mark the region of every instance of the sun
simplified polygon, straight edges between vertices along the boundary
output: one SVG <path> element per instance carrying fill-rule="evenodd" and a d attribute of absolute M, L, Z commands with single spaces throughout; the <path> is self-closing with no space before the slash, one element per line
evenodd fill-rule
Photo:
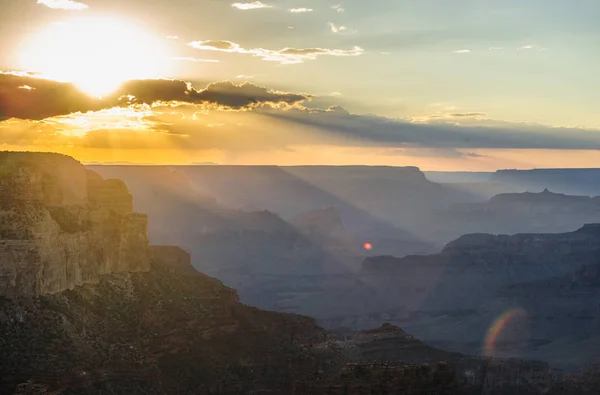
<path fill-rule="evenodd" d="M 66 20 L 52 24 L 42 29 L 29 38 L 22 47 L 19 58 L 19 64 L 25 70 L 39 72 L 45 77 L 57 80 L 71 82 L 90 95 L 101 97 L 112 92 L 126 80 L 165 77 L 168 72 L 169 58 L 164 42 L 138 26 L 119 19 L 107 17 L 90 17 Z"/>

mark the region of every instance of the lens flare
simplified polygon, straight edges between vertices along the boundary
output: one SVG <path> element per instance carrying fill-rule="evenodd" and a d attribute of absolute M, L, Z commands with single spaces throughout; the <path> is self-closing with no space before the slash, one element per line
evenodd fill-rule
<path fill-rule="evenodd" d="M 373 249 L 373 245 L 371 243 L 367 242 L 363 244 L 363 246 L 365 250 L 369 250 L 369 251 Z"/>
<path fill-rule="evenodd" d="M 526 316 L 526 311 L 519 308 L 514 308 L 516 309 L 511 309 L 505 312 L 496 319 L 491 326 L 488 331 L 484 343 L 484 356 L 494 356 L 497 341 L 503 330 L 509 323 L 518 319 Z"/>

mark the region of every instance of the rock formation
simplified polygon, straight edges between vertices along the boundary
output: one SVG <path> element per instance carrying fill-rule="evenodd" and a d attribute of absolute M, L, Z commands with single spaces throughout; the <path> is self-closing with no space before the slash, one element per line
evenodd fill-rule
<path fill-rule="evenodd" d="M 524 370 L 504 361 L 467 357 L 430 348 L 393 324 L 351 335 L 330 335 L 309 317 L 264 311 L 241 304 L 237 292 L 216 279 L 194 270 L 188 252 L 173 246 L 148 246 L 145 217 L 132 212 L 132 199 L 121 181 L 101 179 L 97 174 L 85 171 L 78 162 L 63 156 L 44 154 L 2 154 L 0 163 L 1 207 L 1 260 L 3 292 L 0 298 L 0 393 L 27 394 L 237 394 L 307 395 L 378 393 L 393 391 L 404 393 L 467 393 L 474 388 L 488 388 L 488 393 L 545 393 L 528 384 L 525 392 L 513 392 Z M 277 228 L 282 222 L 271 213 L 262 212 L 246 217 L 251 228 L 257 227 L 254 221 Z M 549 369 L 544 365 L 518 362 L 540 382 L 548 382 Z M 493 371 L 496 362 L 505 367 Z M 491 384 L 487 372 L 494 372 Z"/>
<path fill-rule="evenodd" d="M 5 152 L 0 154 L 0 294 L 5 296 L 40 295 L 62 291 L 83 283 L 97 281 L 99 275 L 122 272 L 148 271 L 147 216 L 133 212 L 132 199 L 123 182 L 116 180 L 104 180 L 71 158 L 57 154 L 13 153 Z"/>
<path fill-rule="evenodd" d="M 543 169 L 521 170 L 499 170 L 492 175 L 491 181 L 511 186 L 514 189 L 519 192 L 539 192 L 546 189 L 566 194 L 594 196 L 600 195 L 600 169 L 590 168 L 584 168 L 580 169 Z"/>
<path fill-rule="evenodd" d="M 481 322 L 490 321 L 506 312 L 518 309 L 521 313 L 519 319 L 522 328 L 512 328 L 499 335 L 495 342 L 494 355 L 544 360 L 555 366 L 566 369 L 574 369 L 599 360 L 600 355 L 597 351 L 600 344 L 598 329 L 600 322 L 600 307 L 598 303 L 600 294 L 600 258 L 596 263 L 587 265 L 563 276 L 506 285 L 497 291 L 492 299 L 486 303 L 472 316 L 462 321 L 462 331 L 471 332 L 474 328 L 481 327 Z"/>
<path fill-rule="evenodd" d="M 374 244 L 376 250 L 400 255 L 431 252 L 435 251 L 434 246 L 411 234 L 412 226 L 422 224 L 422 214 L 461 201 L 464 194 L 428 181 L 419 169 L 413 167 L 327 166 L 289 167 L 267 166 L 182 166 L 177 168 L 177 174 L 186 176 L 190 185 L 200 196 L 213 196 L 222 207 L 238 210 L 253 211 L 269 210 L 286 220 L 326 207 L 335 207 L 343 221 L 347 231 L 358 238 L 362 242 L 380 240 Z M 93 166 L 89 168 L 106 176 L 125 180 L 138 199 L 136 208 L 153 216 L 146 205 L 141 206 L 149 188 L 140 188 L 133 186 L 143 179 L 146 184 L 162 184 L 161 178 L 168 177 L 163 166 Z M 173 242 L 160 239 L 153 241 L 170 244 Z M 182 187 L 171 194 L 183 194 Z"/>
<path fill-rule="evenodd" d="M 455 205 L 449 209 L 435 214 L 432 220 L 438 225 L 431 227 L 430 238 L 446 242 L 467 233 L 482 233 L 503 234 L 526 233 L 558 233 L 570 231 L 577 229 L 587 222 L 600 222 L 600 197 L 595 197 L 568 195 L 550 192 L 546 189 L 538 193 L 508 193 L 496 195 L 486 202 L 480 203 L 465 203 Z"/>
<path fill-rule="evenodd" d="M 0 266 L 2 274 L 0 305 L 0 393 L 51 393 L 55 392 L 79 394 L 112 393 L 150 394 L 215 393 L 246 394 L 264 390 L 285 395 L 297 380 L 311 380 L 340 367 L 342 362 L 334 353 L 323 349 L 318 356 L 309 347 L 326 340 L 326 331 L 316 326 L 314 319 L 288 314 L 272 313 L 241 305 L 236 291 L 223 285 L 220 281 L 197 272 L 191 265 L 189 254 L 180 248 L 168 246 L 148 246 L 145 215 L 132 213 L 132 198 L 122 181 L 103 179 L 71 158 L 54 154 L 4 153 L 0 156 L 1 213 Z M 251 227 L 255 216 L 247 218 Z"/>
<path fill-rule="evenodd" d="M 506 343 L 513 341 L 513 345 L 493 355 L 533 358 L 556 361 L 549 355 L 534 354 L 536 343 L 557 340 L 561 333 L 582 333 L 577 327 L 588 331 L 597 324 L 598 309 L 593 301 L 599 293 L 588 287 L 569 285 L 553 289 L 554 277 L 570 277 L 583 266 L 597 264 L 600 254 L 600 232 L 597 225 L 590 224 L 574 232 L 559 234 L 490 235 L 484 234 L 466 235 L 450 243 L 438 254 L 397 258 L 388 256 L 367 258 L 364 263 L 364 270 L 360 275 L 333 283 L 323 292 L 313 299 L 313 307 L 320 324 L 329 329 L 341 327 L 359 329 L 372 327 L 385 322 L 392 322 L 431 345 L 465 353 L 484 353 L 486 335 L 497 319 L 514 309 L 522 309 L 533 315 L 540 324 L 531 328 L 533 334 L 524 333 L 512 338 L 508 337 Z M 498 293 L 509 286 L 513 288 L 506 298 Z M 580 359 L 568 365 L 580 366 L 586 359 Z M 587 268 L 588 277 L 593 279 L 593 269 Z M 542 292 L 546 283 L 549 290 Z M 307 309 L 301 311 L 306 314 L 311 312 Z"/>

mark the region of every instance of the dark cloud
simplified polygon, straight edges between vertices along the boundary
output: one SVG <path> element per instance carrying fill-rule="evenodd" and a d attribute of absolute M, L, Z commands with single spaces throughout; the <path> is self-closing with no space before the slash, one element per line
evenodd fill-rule
<path fill-rule="evenodd" d="M 434 158 L 432 157 L 441 158 L 479 158 L 485 156 L 471 152 L 464 152 L 451 148 L 405 148 L 401 149 L 395 149 L 387 150 L 382 152 L 383 155 L 392 156 L 422 157 L 429 158 Z"/>
<path fill-rule="evenodd" d="M 208 85 L 205 89 L 197 90 L 185 81 L 161 79 L 157 80 L 135 80 L 126 82 L 111 96 L 100 99 L 93 98 L 85 94 L 72 84 L 43 79 L 28 75 L 20 75 L 0 73 L 0 120 L 15 118 L 37 120 L 79 112 L 95 111 L 116 106 L 126 106 L 132 104 L 152 104 L 158 102 L 181 102 L 196 105 L 218 106 L 233 109 L 249 108 L 260 105 L 272 105 L 281 104 L 292 105 L 311 99 L 308 95 L 297 94 L 275 91 L 249 83 L 236 85 L 228 81 L 219 82 Z"/>
<path fill-rule="evenodd" d="M 35 77 L 30 75 L 19 75 L 4 73 L 0 73 L 0 121 L 10 118 L 16 118 L 38 120 L 54 116 L 70 114 L 75 112 L 102 109 L 102 103 L 98 100 L 90 97 L 77 89 L 74 85 Z"/>
<path fill-rule="evenodd" d="M 116 95 L 122 99 L 128 96 L 134 96 L 128 102 L 139 104 L 151 104 L 158 101 L 167 102 L 171 101 L 195 104 L 202 104 L 222 106 L 234 109 L 239 109 L 264 104 L 284 104 L 293 105 L 310 99 L 308 95 L 295 94 L 270 90 L 247 82 L 240 85 L 236 85 L 228 81 L 217 82 L 209 85 L 204 90 L 196 90 L 188 83 L 178 80 L 136 80 L 125 83 L 119 90 Z"/>
<path fill-rule="evenodd" d="M 248 107 L 253 105 L 269 103 L 270 104 L 277 104 L 284 103 L 290 105 L 296 104 L 310 99 L 310 96 L 305 95 L 274 91 L 249 83 L 245 83 L 241 85 L 235 85 L 228 81 L 211 84 L 204 90 L 197 92 L 196 96 L 199 101 L 205 101 L 211 103 L 215 103 L 234 108 Z"/>
<path fill-rule="evenodd" d="M 495 122 L 490 121 L 488 125 L 482 124 L 443 122 L 416 123 L 408 120 L 368 115 L 351 114 L 338 106 L 329 110 L 305 109 L 292 109 L 288 111 L 274 111 L 270 109 L 262 109 L 261 113 L 268 117 L 318 130 L 325 133 L 330 141 L 343 141 L 347 144 L 361 146 L 417 147 L 467 149 L 555 149 L 600 150 L 600 131 L 576 128 L 556 127 L 524 123 Z"/>

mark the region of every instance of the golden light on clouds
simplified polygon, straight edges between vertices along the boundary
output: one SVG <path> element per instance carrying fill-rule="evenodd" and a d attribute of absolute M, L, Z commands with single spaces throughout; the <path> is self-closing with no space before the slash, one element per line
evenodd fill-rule
<path fill-rule="evenodd" d="M 107 17 L 78 17 L 46 26 L 31 36 L 21 47 L 19 58 L 20 68 L 41 73 L 45 77 L 61 81 L 72 82 L 91 95 L 100 97 L 110 93 L 126 80 L 165 77 L 169 71 L 169 59 L 168 52 L 162 41 L 143 29 L 124 20 Z"/>

